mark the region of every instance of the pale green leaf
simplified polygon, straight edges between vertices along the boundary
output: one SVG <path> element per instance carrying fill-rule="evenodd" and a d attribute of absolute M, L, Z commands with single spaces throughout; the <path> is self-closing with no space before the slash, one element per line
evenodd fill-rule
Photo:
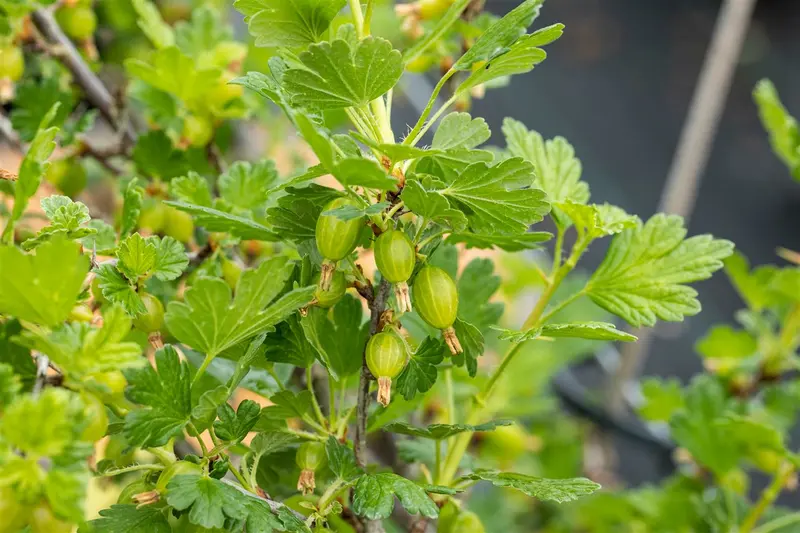
<path fill-rule="evenodd" d="M 229 213 L 212 208 L 199 205 L 188 204 L 181 202 L 167 201 L 166 204 L 191 214 L 195 223 L 200 226 L 205 227 L 208 231 L 219 232 L 227 232 L 236 237 L 250 240 L 275 241 L 279 240 L 277 235 L 267 227 L 251 219 Z"/>
<path fill-rule="evenodd" d="M 406 206 L 414 213 L 426 219 L 451 228 L 456 231 L 463 231 L 467 225 L 466 216 L 460 211 L 451 207 L 449 202 L 440 192 L 433 190 L 428 191 L 420 181 L 408 179 L 400 197 Z"/>
<path fill-rule="evenodd" d="M 7 221 L 2 237 L 4 242 L 8 242 L 12 235 L 15 222 L 19 220 L 27 206 L 29 199 L 34 196 L 40 185 L 43 177 L 50 165 L 48 161 L 56 146 L 55 138 L 59 128 L 50 126 L 60 108 L 60 104 L 55 102 L 42 119 L 25 156 L 20 165 L 18 173 L 18 178 L 15 184 L 14 204 L 10 217 Z"/>
<path fill-rule="evenodd" d="M 244 161 L 240 161 L 234 164 L 223 174 L 219 177 L 218 184 L 221 197 L 230 204 L 245 210 L 252 210 L 263 206 L 269 198 L 270 189 L 278 179 L 278 174 L 274 164 L 271 160 L 263 160 L 254 164 Z"/>
<path fill-rule="evenodd" d="M 640 219 L 634 215 L 629 215 L 621 208 L 608 204 L 581 204 L 569 200 L 555 205 L 559 211 L 566 215 L 574 225 L 580 238 L 585 238 L 589 240 L 620 233 L 624 230 L 634 228 L 640 224 Z"/>
<path fill-rule="evenodd" d="M 775 153 L 787 166 L 795 179 L 800 180 L 800 133 L 796 119 L 790 115 L 781 102 L 778 94 L 773 84 L 768 80 L 761 80 L 756 86 L 753 93 L 754 99 L 759 109 L 759 113 L 762 123 L 769 134 L 770 143 Z"/>
<path fill-rule="evenodd" d="M 304 68 L 291 69 L 284 74 L 284 88 L 290 96 L 293 105 L 320 109 L 337 109 L 362 106 L 383 95 L 396 84 L 403 72 L 402 56 L 399 51 L 393 49 L 390 42 L 379 38 L 367 37 L 353 50 L 345 40 L 337 40 L 313 45 L 298 57 Z"/>
<path fill-rule="evenodd" d="M 396 178 L 387 174 L 383 168 L 376 162 L 372 160 L 364 158 L 347 158 L 341 160 L 334 164 L 331 171 L 334 176 L 342 185 L 349 186 L 359 186 L 372 189 L 387 190 L 391 190 L 395 188 L 397 184 Z"/>
<path fill-rule="evenodd" d="M 265 47 L 279 47 L 300 48 L 319 41 L 326 33 L 335 16 L 346 4 L 346 0 L 235 0 L 234 7 L 244 15 L 251 35 L 255 38 L 255 45 Z"/>
<path fill-rule="evenodd" d="M 569 338 L 579 338 L 592 340 L 632 342 L 637 341 L 637 337 L 626 332 L 618 330 L 613 324 L 601 322 L 575 322 L 577 323 L 557 324 L 547 324 L 541 327 L 541 336 L 560 338 L 564 337 Z"/>
<path fill-rule="evenodd" d="M 396 474 L 388 472 L 373 474 L 368 474 L 360 478 L 354 487 L 352 504 L 354 513 L 371 520 L 378 520 L 388 518 L 391 514 L 394 507 L 394 498 L 398 498 L 402 506 L 411 514 L 420 514 L 429 518 L 435 518 L 438 514 L 438 508 L 427 494 L 424 489 L 415 483 Z"/>
<path fill-rule="evenodd" d="M 166 48 L 174 45 L 175 39 L 172 28 L 168 24 L 164 22 L 158 9 L 153 3 L 148 0 L 132 0 L 132 4 L 139 18 L 138 23 L 143 32 L 153 44 L 158 49 Z"/>
<path fill-rule="evenodd" d="M 489 140 L 491 133 L 487 123 L 483 118 L 478 117 L 473 119 L 467 112 L 453 112 L 443 118 L 434 135 L 432 142 L 432 148 L 443 151 L 473 149 Z"/>
<path fill-rule="evenodd" d="M 65 320 L 74 306 L 89 268 L 89 257 L 81 254 L 80 247 L 77 243 L 58 238 L 47 242 L 38 247 L 35 254 L 26 254 L 12 246 L 0 246 L 0 313 L 38 324 L 49 326 L 57 326 Z"/>
<path fill-rule="evenodd" d="M 170 195 L 182 203 L 198 205 L 204 207 L 211 207 L 212 201 L 209 185 L 206 179 L 194 171 L 190 171 L 186 176 L 178 177 L 171 180 L 169 185 Z"/>
<path fill-rule="evenodd" d="M 192 412 L 191 395 L 191 382 L 188 364 L 180 359 L 176 350 L 169 344 L 155 353 L 155 367 L 148 365 L 141 369 L 125 372 L 130 386 L 126 390 L 126 398 L 144 407 L 129 412 L 125 419 L 124 434 L 130 445 L 145 447 L 164 445 L 170 438 L 181 436 L 184 428 L 189 421 Z"/>
<path fill-rule="evenodd" d="M 681 217 L 658 214 L 643 224 L 623 232 L 614 238 L 603 261 L 587 284 L 586 291 L 596 304 L 624 319 L 633 326 L 654 326 L 656 319 L 671 321 L 682 321 L 684 317 L 696 314 L 701 310 L 696 291 L 686 284 L 709 278 L 713 272 L 722 267 L 722 260 L 733 252 L 733 244 L 729 241 L 715 239 L 708 234 L 685 239 L 686 233 Z"/>
<path fill-rule="evenodd" d="M 274 330 L 275 326 L 295 311 L 312 300 L 315 287 L 296 289 L 275 300 L 282 290 L 293 269 L 293 265 L 284 257 L 279 256 L 264 262 L 258 268 L 245 271 L 238 282 L 233 300 L 231 300 L 231 289 L 223 280 L 216 278 L 201 278 L 185 293 L 185 302 L 170 301 L 166 316 L 166 323 L 170 332 L 181 342 L 213 357 L 225 350 L 260 333 Z"/>
<path fill-rule="evenodd" d="M 511 45 L 508 51 L 493 58 L 472 73 L 457 89 L 456 93 L 463 93 L 481 84 L 488 84 L 497 79 L 526 73 L 530 71 L 547 57 L 546 52 L 539 47 L 549 43 L 559 37 L 563 28 L 563 24 L 557 24 L 528 35 L 524 35 Z"/>
<path fill-rule="evenodd" d="M 132 282 L 137 282 L 140 277 L 145 277 L 147 273 L 153 269 L 155 265 L 157 252 L 155 244 L 137 233 L 130 236 L 120 243 L 117 253 L 119 270 Z"/>
<path fill-rule="evenodd" d="M 152 506 L 139 506 L 132 504 L 114 504 L 110 508 L 99 511 L 100 518 L 89 521 L 91 533 L 118 533 L 123 531 L 127 533 L 171 533 L 172 531 L 166 516 L 161 510 Z"/>
<path fill-rule="evenodd" d="M 668 422 L 674 414 L 684 408 L 683 392 L 680 383 L 674 379 L 665 381 L 651 378 L 643 381 L 641 387 L 643 402 L 638 407 L 637 412 L 646 420 L 651 421 Z"/>
<path fill-rule="evenodd" d="M 470 70 L 476 63 L 489 60 L 507 51 L 513 43 L 525 34 L 527 29 L 538 15 L 543 0 L 526 0 L 502 18 L 493 24 L 483 33 L 463 56 L 454 64 L 453 69 L 458 70 Z"/>
<path fill-rule="evenodd" d="M 528 130 L 522 123 L 507 117 L 503 123 L 503 129 L 509 153 L 515 157 L 520 157 L 530 162 L 535 167 L 535 177 L 533 184 L 544 191 L 551 202 L 557 203 L 570 202 L 584 205 L 589 199 L 589 186 L 581 180 L 582 166 L 580 160 L 576 158 L 573 147 L 562 136 L 547 141 L 537 132 Z"/>
<path fill-rule="evenodd" d="M 103 295 L 109 302 L 121 305 L 128 315 L 135 316 L 144 313 L 146 309 L 142 300 L 136 291 L 134 286 L 129 282 L 117 268 L 110 264 L 102 264 L 93 271 L 99 281 L 99 287 Z"/>
<path fill-rule="evenodd" d="M 530 232 L 513 235 L 484 235 L 466 232 L 452 233 L 447 239 L 448 244 L 464 243 L 467 248 L 489 249 L 498 248 L 510 252 L 516 252 L 524 250 L 531 250 L 541 248 L 541 243 L 550 240 L 553 235 L 548 232 Z"/>
<path fill-rule="evenodd" d="M 417 349 L 415 353 L 411 354 L 407 363 L 400 375 L 394 380 L 396 389 L 407 400 L 412 400 L 418 393 L 424 393 L 431 389 L 437 378 L 438 371 L 436 366 L 444 360 L 444 344 L 442 340 L 432 337 L 427 337 Z"/>
<path fill-rule="evenodd" d="M 175 509 L 181 511 L 188 511 L 188 518 L 191 523 L 206 528 L 223 528 L 227 519 L 240 520 L 246 519 L 248 514 L 248 497 L 232 486 L 211 477 L 194 475 L 178 475 L 171 480 L 167 486 L 166 493 L 166 499 L 168 504 Z"/>
<path fill-rule="evenodd" d="M 513 424 L 513 420 L 496 420 L 477 425 L 463 424 L 432 424 L 425 427 L 416 427 L 404 422 L 393 422 L 383 427 L 383 430 L 398 434 L 408 435 L 420 438 L 435 440 L 444 440 L 455 435 L 466 432 L 486 432 L 491 431 L 500 426 L 509 426 Z"/>
<path fill-rule="evenodd" d="M 469 166 L 455 181 L 439 192 L 467 215 L 470 227 L 474 232 L 493 234 L 524 233 L 531 224 L 541 221 L 550 208 L 543 191 L 529 187 L 534 175 L 534 170 L 531 164 L 519 158 L 513 158 L 491 167 L 484 163 L 476 163 Z"/>
<path fill-rule="evenodd" d="M 462 478 L 472 480 L 483 480 L 491 482 L 495 486 L 513 488 L 541 501 L 553 501 L 559 503 L 563 503 L 577 500 L 579 497 L 589 495 L 600 489 L 600 485 L 586 478 L 550 479 L 521 474 L 502 472 L 491 470 L 478 470 Z"/>

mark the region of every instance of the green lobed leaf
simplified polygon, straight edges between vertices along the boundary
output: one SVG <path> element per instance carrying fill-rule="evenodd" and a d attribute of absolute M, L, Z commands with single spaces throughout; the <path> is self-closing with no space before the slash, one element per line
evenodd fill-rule
<path fill-rule="evenodd" d="M 508 51 L 491 59 L 487 63 L 476 70 L 457 88 L 456 93 L 463 93 L 481 84 L 487 84 L 498 79 L 529 72 L 546 58 L 546 52 L 539 47 L 550 43 L 560 37 L 564 26 L 560 24 L 556 24 L 521 37 L 509 47 Z"/>
<path fill-rule="evenodd" d="M 685 239 L 686 231 L 681 217 L 657 214 L 642 225 L 625 231 L 615 237 L 610 246 L 604 260 L 589 281 L 585 290 L 596 304 L 624 319 L 633 326 L 653 326 L 656 320 L 679 321 L 700 311 L 700 304 L 696 298 L 697 292 L 686 284 L 706 279 L 715 271 L 722 267 L 722 260 L 733 252 L 733 244 L 729 241 L 715 239 L 708 234 Z"/>
<path fill-rule="evenodd" d="M 451 67 L 456 70 L 470 70 L 476 63 L 489 60 L 505 52 L 521 37 L 525 34 L 527 29 L 538 15 L 543 0 L 526 0 L 502 18 L 493 24 L 483 33 L 463 56 Z"/>
<path fill-rule="evenodd" d="M 219 419 L 213 425 L 216 435 L 221 439 L 227 441 L 238 442 L 245 438 L 255 425 L 260 415 L 261 407 L 254 401 L 247 399 L 240 403 L 236 411 L 229 405 L 225 403 L 220 406 L 217 411 Z"/>
<path fill-rule="evenodd" d="M 128 399 L 144 407 L 130 411 L 125 419 L 124 434 L 130 445 L 145 447 L 164 445 L 170 438 L 182 435 L 184 428 L 189 421 L 192 411 L 190 374 L 188 364 L 180 359 L 176 350 L 169 344 L 155 353 L 155 367 L 148 365 L 142 369 L 129 370 L 125 373 L 130 386 L 125 390 Z"/>
<path fill-rule="evenodd" d="M 703 357 L 707 359 L 713 359 L 717 358 L 728 359 L 740 359 L 748 357 L 755 354 L 758 349 L 758 343 L 756 338 L 746 331 L 742 330 L 737 330 L 725 325 L 716 325 L 708 333 L 695 344 L 695 350 Z"/>
<path fill-rule="evenodd" d="M 530 162 L 535 168 L 535 185 L 546 192 L 549 201 L 556 203 L 571 202 L 577 204 L 585 204 L 590 196 L 588 184 L 581 180 L 582 166 L 580 160 L 575 157 L 574 149 L 565 138 L 559 137 L 545 141 L 538 132 L 529 130 L 521 122 L 507 117 L 503 123 L 503 130 L 506 140 L 508 152 L 515 157 L 520 157 Z"/>
<path fill-rule="evenodd" d="M 212 357 L 231 347 L 260 333 L 273 331 L 276 325 L 296 310 L 308 304 L 313 297 L 315 287 L 307 287 L 293 290 L 276 299 L 282 290 L 294 267 L 285 257 L 276 257 L 261 264 L 258 268 L 246 271 L 241 275 L 232 302 L 230 288 L 223 280 L 216 278 L 201 278 L 185 293 L 185 302 L 170 301 L 166 315 L 166 323 L 169 330 L 180 341 Z"/>
<path fill-rule="evenodd" d="M 477 358 L 484 354 L 485 343 L 483 335 L 476 326 L 458 318 L 453 325 L 454 329 L 463 349 L 463 353 L 458 356 L 463 356 L 469 376 L 474 378 L 477 374 Z"/>
<path fill-rule="evenodd" d="M 328 461 L 328 466 L 338 480 L 350 481 L 356 478 L 362 473 L 356 462 L 355 456 L 353 450 L 345 444 L 338 442 L 333 436 L 329 436 L 326 445 L 326 453 Z"/>
<path fill-rule="evenodd" d="M 489 140 L 491 133 L 488 125 L 484 119 L 480 117 L 473 118 L 466 112 L 453 112 L 444 117 L 435 132 L 432 142 L 432 148 L 442 151 L 471 150 Z"/>
<path fill-rule="evenodd" d="M 346 0 L 235 0 L 234 7 L 244 15 L 250 33 L 255 39 L 256 46 L 267 47 L 277 47 L 300 48 L 319 41 L 326 33 L 333 19 L 346 4 Z"/>
<path fill-rule="evenodd" d="M 550 479 L 521 474 L 502 472 L 491 470 L 478 470 L 462 478 L 476 481 L 483 480 L 491 482 L 494 486 L 514 488 L 531 497 L 544 501 L 553 501 L 559 503 L 563 503 L 576 500 L 580 497 L 591 494 L 600 489 L 600 485 L 586 478 Z"/>
<path fill-rule="evenodd" d="M 278 179 L 278 173 L 273 160 L 263 160 L 254 164 L 244 161 L 236 162 L 224 173 L 218 178 L 218 185 L 221 197 L 230 204 L 242 209 L 251 210 L 263 207 L 269 198 L 271 189 Z"/>
<path fill-rule="evenodd" d="M 792 175 L 796 180 L 800 180 L 800 133 L 796 119 L 790 115 L 782 103 L 775 87 L 769 80 L 760 80 L 753 92 L 753 96 L 758 108 L 762 124 L 769 134 L 770 143 L 774 152 L 789 169 Z"/>
<path fill-rule="evenodd" d="M 196 172 L 190 171 L 186 176 L 178 177 L 171 180 L 169 186 L 170 195 L 175 198 L 180 202 L 205 207 L 211 207 L 212 203 L 211 191 L 207 180 Z"/>
<path fill-rule="evenodd" d="M 35 255 L 24 253 L 15 247 L 7 246 L 0 246 L 0 313 L 45 326 L 56 326 L 66 320 L 75 304 L 89 269 L 90 257 L 82 255 L 78 244 L 61 238 L 56 238 L 45 243 L 37 248 Z M 47 305 L 39 305 L 45 301 Z"/>
<path fill-rule="evenodd" d="M 52 361 L 59 366 L 65 376 L 78 380 L 93 374 L 143 366 L 146 361 L 141 357 L 142 349 L 137 343 L 125 340 L 131 331 L 131 320 L 120 306 L 110 305 L 103 308 L 103 321 L 101 327 L 93 327 L 84 323 L 70 323 L 51 330 L 47 329 L 34 329 L 22 333 L 20 341 L 29 347 L 49 356 Z"/>
<path fill-rule="evenodd" d="M 124 238 L 136 229 L 141 212 L 144 190 L 141 186 L 138 185 L 138 180 L 135 178 L 128 183 L 123 193 L 123 205 L 120 232 L 120 238 Z"/>
<path fill-rule="evenodd" d="M 407 400 L 412 400 L 418 393 L 424 393 L 431 389 L 437 378 L 438 372 L 436 366 L 444 360 L 444 341 L 433 337 L 427 337 L 410 357 L 404 369 L 394 381 L 396 390 Z"/>
<path fill-rule="evenodd" d="M 484 235 L 465 232 L 451 234 L 446 241 L 451 244 L 462 243 L 468 248 L 488 249 L 497 248 L 510 252 L 516 252 L 526 250 L 532 250 L 541 248 L 540 244 L 551 239 L 553 234 L 546 232 L 530 232 L 514 235 Z"/>
<path fill-rule="evenodd" d="M 247 519 L 248 511 L 248 497 L 232 486 L 227 484 L 220 480 L 205 476 L 191 475 L 178 475 L 171 479 L 167 486 L 166 501 L 170 506 L 179 511 L 188 511 L 188 518 L 191 523 L 207 528 L 223 528 L 227 519 L 242 520 Z"/>
<path fill-rule="evenodd" d="M 30 78 L 26 78 L 16 86 L 16 93 L 13 100 L 14 104 L 10 114 L 12 128 L 19 134 L 21 140 L 25 142 L 32 142 L 38 131 L 49 126 L 59 128 L 63 126 L 70 113 L 75 105 L 75 99 L 71 92 L 64 90 L 60 85 L 56 77 L 43 77 L 40 81 Z M 50 115 L 51 109 L 58 104 L 57 111 L 48 119 L 48 126 L 41 127 L 42 122 Z"/>
<path fill-rule="evenodd" d="M 532 181 L 534 170 L 531 164 L 519 158 L 504 161 L 495 166 L 491 167 L 484 163 L 476 163 L 471 165 L 446 188 L 438 191 L 467 215 L 470 227 L 476 233 L 497 234 L 524 233 L 531 224 L 541 221 L 550 208 L 543 191 L 528 187 Z"/>
<path fill-rule="evenodd" d="M 400 197 L 410 210 L 419 216 L 457 231 L 463 231 L 467 225 L 466 216 L 460 211 L 451 207 L 449 202 L 440 192 L 433 190 L 427 190 L 419 180 L 407 180 Z"/>
<path fill-rule="evenodd" d="M 512 420 L 504 420 L 496 420 L 477 425 L 461 424 L 431 424 L 424 428 L 413 426 L 405 422 L 393 422 L 383 427 L 384 431 L 427 439 L 436 440 L 444 440 L 455 435 L 466 432 L 484 432 L 491 431 L 500 426 L 509 426 L 513 424 Z"/>
<path fill-rule="evenodd" d="M 155 51 L 149 58 L 149 63 L 137 58 L 130 58 L 125 61 L 125 68 L 132 78 L 138 79 L 157 89 L 174 96 L 189 107 L 208 110 L 209 105 L 208 98 L 219 82 L 220 74 L 219 69 L 199 69 L 193 59 L 184 54 L 175 45 Z M 145 174 L 162 178 L 185 175 L 187 170 L 185 153 L 175 149 L 172 142 L 162 130 L 155 130 L 139 138 L 133 152 L 133 158 Z"/>
<path fill-rule="evenodd" d="M 102 293 L 103 297 L 112 303 L 119 304 L 126 312 L 129 316 L 137 316 L 147 311 L 142 300 L 135 288 L 123 275 L 117 268 L 110 264 L 103 264 L 94 269 L 95 276 L 99 281 L 99 287 Z"/>
<path fill-rule="evenodd" d="M 621 208 L 608 204 L 592 204 L 586 205 L 570 200 L 555 204 L 559 213 L 563 213 L 574 225 L 580 239 L 586 239 L 590 241 L 602 237 L 618 234 L 625 230 L 637 227 L 641 222 L 639 218 L 634 215 L 629 215 Z M 559 223 L 564 224 L 565 220 L 561 216 Z"/>
<path fill-rule="evenodd" d="M 76 440 L 75 427 L 76 395 L 63 389 L 46 388 L 37 398 L 31 395 L 22 395 L 8 406 L 4 406 L 3 416 L 0 420 L 0 435 L 6 445 L 18 450 L 34 461 L 42 457 L 54 457 L 63 453 Z"/>
<path fill-rule="evenodd" d="M 335 178 L 344 186 L 358 186 L 372 189 L 387 190 L 391 190 L 395 188 L 397 184 L 397 179 L 387 174 L 385 170 L 376 162 L 370 159 L 362 158 L 346 158 L 335 163 L 331 170 Z"/>
<path fill-rule="evenodd" d="M 104 509 L 99 512 L 100 518 L 89 521 L 91 533 L 117 533 L 123 531 L 127 533 L 168 533 L 172 531 L 166 516 L 161 510 L 152 506 L 139 506 L 131 504 L 114 504 L 109 509 Z"/>
<path fill-rule="evenodd" d="M 775 297 L 772 284 L 778 271 L 776 267 L 769 265 L 756 267 L 751 270 L 748 261 L 740 252 L 736 251 L 724 260 L 725 271 L 731 283 L 749 308 L 755 311 L 759 311 L 775 303 Z"/>
<path fill-rule="evenodd" d="M 618 330 L 614 324 L 599 322 L 576 322 L 578 323 L 556 324 L 547 324 L 541 327 L 541 336 L 560 338 L 564 337 L 571 338 L 579 338 L 592 340 L 632 342 L 638 340 L 637 337 L 626 332 Z"/>
<path fill-rule="evenodd" d="M 327 110 L 362 106 L 381 96 L 394 86 L 401 77 L 403 70 L 402 56 L 399 51 L 394 50 L 390 42 L 380 38 L 366 37 L 353 49 L 348 42 L 340 39 L 312 45 L 298 57 L 304 68 L 289 69 L 284 76 L 284 89 L 289 94 L 292 104 L 296 106 Z"/>
<path fill-rule="evenodd" d="M 402 506 L 411 514 L 420 514 L 429 518 L 435 518 L 438 514 L 438 508 L 422 487 L 411 481 L 393 473 L 385 472 L 374 474 L 368 474 L 361 477 L 354 487 L 352 505 L 353 511 L 359 516 L 372 520 L 378 520 L 388 518 L 391 514 L 394 507 L 394 497 L 398 498 Z"/>
<path fill-rule="evenodd" d="M 682 388 L 680 382 L 674 379 L 666 380 L 662 380 L 651 378 L 643 381 L 641 387 L 641 391 L 644 398 L 642 404 L 638 407 L 637 411 L 645 420 L 652 421 L 667 422 L 671 419 L 673 415 L 681 410 L 685 407 Z"/>
<path fill-rule="evenodd" d="M 503 314 L 504 306 L 503 302 L 490 301 L 501 286 L 501 278 L 494 273 L 494 262 L 488 258 L 475 258 L 466 265 L 459 276 L 457 283 L 459 297 L 458 318 L 475 325 L 479 330 L 484 331 L 491 325 L 496 324 Z"/>
<path fill-rule="evenodd" d="M 258 240 L 274 242 L 279 240 L 278 236 L 267 227 L 251 219 L 229 213 L 205 206 L 188 204 L 174 201 L 165 201 L 164 203 L 192 215 L 194 222 L 212 232 L 227 232 L 236 237 L 248 240 Z"/>
<path fill-rule="evenodd" d="M 175 39 L 172 28 L 164 22 L 158 9 L 153 3 L 147 0 L 132 0 L 132 4 L 138 16 L 138 25 L 144 33 L 157 49 L 167 48 L 174 45 Z"/>
<path fill-rule="evenodd" d="M 48 159 L 54 151 L 56 145 L 55 138 L 58 132 L 58 128 L 51 125 L 60 109 L 60 103 L 55 103 L 49 109 L 42 119 L 25 156 L 20 164 L 14 194 L 14 205 L 9 218 L 6 223 L 2 236 L 3 242 L 8 242 L 12 236 L 15 222 L 19 220 L 27 206 L 29 200 L 37 191 L 44 175 L 50 166 Z"/>

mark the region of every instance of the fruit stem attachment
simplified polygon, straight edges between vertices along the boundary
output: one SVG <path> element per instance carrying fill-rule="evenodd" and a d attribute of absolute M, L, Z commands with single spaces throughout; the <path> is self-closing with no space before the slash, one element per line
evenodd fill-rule
<path fill-rule="evenodd" d="M 463 349 L 456 335 L 454 328 L 452 326 L 442 330 L 443 337 L 448 347 L 453 355 L 463 353 Z"/>
<path fill-rule="evenodd" d="M 401 282 L 394 284 L 394 289 L 398 310 L 401 314 L 412 311 L 412 305 L 409 292 L 409 288 L 406 282 Z"/>
<path fill-rule="evenodd" d="M 378 386 L 377 401 L 386 408 L 388 406 L 391 400 L 391 391 L 392 379 L 388 377 L 379 377 L 377 381 L 378 381 Z"/>
<path fill-rule="evenodd" d="M 322 262 L 319 286 L 322 291 L 328 291 L 331 285 L 331 281 L 336 268 L 336 264 L 327 259 Z"/>

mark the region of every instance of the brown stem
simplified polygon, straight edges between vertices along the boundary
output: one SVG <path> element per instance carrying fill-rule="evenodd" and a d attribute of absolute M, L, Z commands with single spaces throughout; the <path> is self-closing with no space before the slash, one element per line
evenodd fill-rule
<path fill-rule="evenodd" d="M 354 443 L 354 450 L 357 463 L 363 468 L 366 464 L 366 430 L 369 402 L 369 389 L 372 375 L 367 367 L 365 353 L 362 359 L 362 367 L 359 382 L 357 404 L 357 418 Z M 377 333 L 381 317 L 386 307 L 391 285 L 388 281 L 382 279 L 369 303 L 370 313 L 370 336 Z M 364 524 L 366 533 L 383 533 L 384 529 L 380 521 L 367 520 Z"/>
<path fill-rule="evenodd" d="M 135 134 L 128 124 L 121 125 L 119 112 L 113 97 L 105 85 L 94 73 L 82 58 L 75 46 L 64 33 L 49 10 L 43 8 L 32 12 L 31 19 L 36 28 L 53 48 L 53 52 L 57 57 L 72 74 L 75 83 L 82 88 L 89 103 L 100 111 L 105 119 L 116 128 L 122 130 L 126 144 L 132 144 L 135 139 Z"/>

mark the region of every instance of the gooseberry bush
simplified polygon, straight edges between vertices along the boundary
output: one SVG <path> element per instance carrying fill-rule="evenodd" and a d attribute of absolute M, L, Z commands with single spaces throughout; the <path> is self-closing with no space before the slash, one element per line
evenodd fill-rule
<path fill-rule="evenodd" d="M 791 391 L 771 385 L 771 397 L 788 411 L 774 410 L 761 389 L 794 368 L 799 326 L 797 268 L 749 270 L 730 242 L 707 235 L 688 237 L 681 217 L 659 214 L 643 220 L 613 205 L 593 203 L 573 147 L 561 136 L 548 140 L 511 117 L 502 123 L 503 147 L 486 147 L 491 134 L 487 121 L 467 114 L 471 100 L 538 66 L 565 29 L 559 24 L 531 30 L 543 0 L 524 0 L 502 18 L 480 12 L 479 1 L 427 0 L 394 6 L 378 0 L 235 0 L 253 42 L 239 42 L 227 22 L 231 2 L 88 0 L 0 0 L 0 96 L 4 101 L 3 132 L 23 156 L 18 168 L 3 168 L 0 191 L 7 197 L 0 253 L 0 531 L 62 532 L 275 531 L 618 531 L 621 524 L 642 531 L 719 531 L 707 518 L 723 516 L 744 532 L 755 528 L 799 463 L 783 442 L 792 420 Z M 710 372 L 683 389 L 676 383 L 645 382 L 643 417 L 668 422 L 686 465 L 665 488 L 612 493 L 582 475 L 580 463 L 558 453 L 580 442 L 577 424 L 558 414 L 542 383 L 572 356 L 544 357 L 556 345 L 585 353 L 604 342 L 636 342 L 635 336 L 614 326 L 613 315 L 635 328 L 682 320 L 701 311 L 692 283 L 709 278 L 724 263 L 748 305 L 740 330 L 717 327 L 698 345 Z M 391 112 L 403 89 L 403 73 L 440 69 L 440 79 L 416 123 L 398 128 Z M 771 91 L 761 87 L 762 110 L 783 159 L 797 163 L 797 129 Z M 273 160 L 239 155 L 238 146 L 259 122 L 277 139 Z M 752 507 L 743 495 L 747 459 L 777 478 Z M 609 241 L 601 266 L 588 274 L 577 267 L 589 247 Z M 482 497 L 469 494 L 487 490 L 513 493 L 489 513 L 477 513 Z M 528 255 L 552 239 L 552 260 L 544 267 Z M 517 296 L 531 289 L 539 294 L 531 309 L 520 310 Z M 710 512 L 713 490 L 722 490 L 723 511 Z M 547 218 L 554 233 L 533 229 Z"/>

